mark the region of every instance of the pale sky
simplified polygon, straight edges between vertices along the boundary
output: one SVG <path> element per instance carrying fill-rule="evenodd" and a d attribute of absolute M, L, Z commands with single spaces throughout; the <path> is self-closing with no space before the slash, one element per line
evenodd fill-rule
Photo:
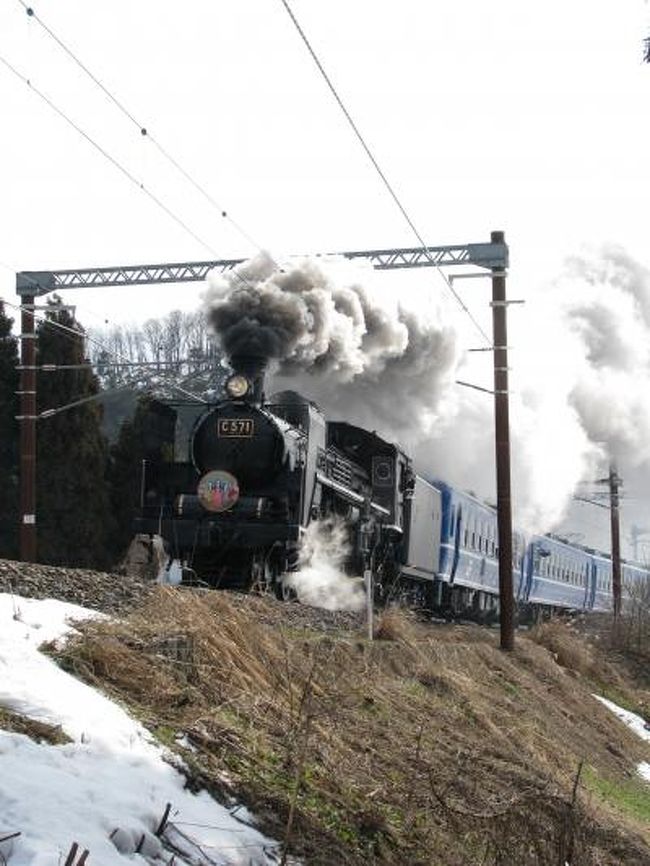
<path fill-rule="evenodd" d="M 510 294 L 525 295 L 555 271 L 562 257 L 584 242 L 617 241 L 650 265 L 645 219 L 649 196 L 650 68 L 641 64 L 642 40 L 648 31 L 648 7 L 640 0 L 554 0 L 538 4 L 501 0 L 488 4 L 474 0 L 402 1 L 338 0 L 318 4 L 293 0 L 293 9 L 351 113 L 422 235 L 431 244 L 482 241 L 496 228 L 506 230 L 512 258 Z M 97 2 L 35 0 L 34 11 L 256 242 L 276 255 L 410 245 L 416 242 L 357 143 L 279 0 L 194 0 L 181 4 L 160 0 Z M 0 262 L 14 269 L 40 269 L 213 258 L 212 254 L 188 235 L 0 64 L 0 101 L 3 133 L 0 137 Z M 257 251 L 160 157 L 155 148 L 80 71 L 16 0 L 4 0 L 0 8 L 0 53 L 190 226 L 221 257 L 246 255 Z M 198 287 L 75 292 L 82 322 L 123 321 L 196 304 Z M 487 299 L 474 282 L 461 287 L 487 324 Z M 1 293 L 13 293 L 14 275 L 3 267 L 0 272 Z M 433 273 L 422 280 L 424 288 L 441 284 Z"/>
<path fill-rule="evenodd" d="M 280 0 L 137 0 L 33 0 L 36 13 L 149 132 L 255 241 L 247 240 L 164 161 L 156 149 L 59 48 L 17 0 L 1 0 L 0 53 L 210 246 L 199 244 L 0 63 L 0 295 L 14 301 L 14 269 L 36 270 L 249 256 L 265 247 L 278 259 L 293 254 L 418 245 L 325 86 Z M 650 200 L 650 65 L 642 64 L 642 41 L 650 32 L 650 7 L 642 0 L 548 0 L 544 3 L 466 0 L 331 0 L 319 3 L 292 0 L 292 8 L 375 156 L 425 240 L 432 245 L 485 241 L 493 229 L 505 230 L 511 253 L 509 297 L 532 299 L 558 274 L 565 256 L 606 241 L 622 245 L 642 264 L 650 268 L 647 213 Z M 68 291 L 64 296 L 85 326 L 135 321 L 198 305 L 201 286 Z M 445 288 L 435 272 L 393 272 L 382 277 L 388 292 L 434 298 Z M 456 285 L 484 329 L 490 331 L 489 282 L 470 280 Z M 475 356 L 467 379 L 489 386 L 491 356 Z M 531 305 L 511 311 L 515 370 L 529 347 L 516 342 L 517 318 L 523 322 Z M 450 305 L 467 346 L 481 344 L 458 309 Z"/>

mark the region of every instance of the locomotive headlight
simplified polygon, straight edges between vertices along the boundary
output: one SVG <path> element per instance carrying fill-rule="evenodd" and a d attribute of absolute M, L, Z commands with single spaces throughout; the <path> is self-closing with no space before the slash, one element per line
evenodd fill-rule
<path fill-rule="evenodd" d="M 229 396 L 234 399 L 241 399 L 250 391 L 250 382 L 246 377 L 240 374 L 234 374 L 226 381 L 225 390 Z"/>

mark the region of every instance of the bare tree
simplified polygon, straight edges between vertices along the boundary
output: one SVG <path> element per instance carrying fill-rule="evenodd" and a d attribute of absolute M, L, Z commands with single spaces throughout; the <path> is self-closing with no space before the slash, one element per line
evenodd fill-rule
<path fill-rule="evenodd" d="M 164 330 L 164 325 L 160 319 L 149 319 L 144 324 L 142 328 L 148 359 L 159 364 L 164 358 L 163 352 L 165 339 Z"/>
<path fill-rule="evenodd" d="M 162 322 L 163 330 L 163 350 L 164 360 L 172 363 L 181 361 L 184 344 L 185 320 L 186 318 L 182 312 L 178 310 L 174 310 L 169 313 Z"/>
<path fill-rule="evenodd" d="M 91 361 L 97 365 L 99 377 L 104 388 L 113 388 L 130 385 L 137 389 L 155 390 L 161 396 L 173 394 L 173 384 L 188 386 L 191 392 L 208 394 L 218 386 L 224 375 L 220 362 L 221 357 L 212 334 L 208 330 L 206 318 L 202 311 L 187 312 L 176 310 L 159 319 L 149 319 L 141 326 L 116 326 L 92 333 L 95 341 L 91 345 Z M 123 367 L 124 363 L 155 365 L 155 369 Z"/>
<path fill-rule="evenodd" d="M 625 584 L 623 616 L 614 636 L 615 642 L 630 651 L 646 657 L 650 656 L 650 580 L 643 580 Z"/>

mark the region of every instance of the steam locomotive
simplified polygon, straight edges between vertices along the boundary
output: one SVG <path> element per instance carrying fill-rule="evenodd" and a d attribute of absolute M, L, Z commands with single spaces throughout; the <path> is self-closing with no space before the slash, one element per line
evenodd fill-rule
<path fill-rule="evenodd" d="M 173 447 L 177 414 L 169 407 L 161 406 L 152 425 L 148 458 L 143 462 L 140 509 L 135 532 L 162 536 L 169 558 L 182 563 L 184 576 L 215 587 L 266 590 L 286 598 L 292 591 L 282 578 L 297 568 L 303 534 L 313 521 L 335 520 L 345 526 L 348 539 L 347 571 L 351 574 L 371 573 L 379 601 L 398 595 L 428 609 L 486 617 L 498 614 L 498 541 L 495 509 L 443 482 L 417 473 L 410 457 L 397 444 L 363 428 L 344 422 L 327 420 L 317 405 L 294 391 L 282 391 L 266 399 L 263 392 L 265 359 L 251 356 L 231 357 L 232 375 L 226 380 L 223 399 L 205 410 L 190 432 L 188 453 L 174 460 Z M 604 555 L 546 536 L 527 538 L 516 532 L 513 537 L 514 590 L 521 607 L 583 610 L 611 610 L 612 593 L 611 561 Z M 622 573 L 627 591 L 649 576 L 643 567 L 625 563 Z"/>
<path fill-rule="evenodd" d="M 186 461 L 169 460 L 175 417 L 168 407 L 159 407 L 153 446 L 143 467 L 141 508 L 135 532 L 162 536 L 170 556 L 182 562 L 196 578 L 212 586 L 273 589 L 280 597 L 288 592 L 281 577 L 297 567 L 302 536 L 311 521 L 333 518 L 346 525 L 349 544 L 348 571 L 359 574 L 371 564 L 385 580 L 396 580 L 399 562 L 406 557 L 410 567 L 431 578 L 435 543 L 422 531 L 412 531 L 414 491 L 432 512 L 439 492 L 413 472 L 411 461 L 399 447 L 366 430 L 343 422 L 328 422 L 315 404 L 294 391 L 284 391 L 264 399 L 263 390 L 265 360 L 257 357 L 241 356 L 230 359 L 234 372 L 226 382 L 224 399 L 206 411 L 193 426 Z"/>

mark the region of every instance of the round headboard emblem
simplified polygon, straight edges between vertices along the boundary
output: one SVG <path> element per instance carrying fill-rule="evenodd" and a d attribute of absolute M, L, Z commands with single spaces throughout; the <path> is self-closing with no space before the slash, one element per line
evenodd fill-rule
<path fill-rule="evenodd" d="M 200 480 L 197 491 L 200 502 L 205 509 L 212 512 L 223 512 L 233 507 L 238 500 L 240 491 L 237 479 L 229 472 L 222 470 L 210 470 Z"/>

